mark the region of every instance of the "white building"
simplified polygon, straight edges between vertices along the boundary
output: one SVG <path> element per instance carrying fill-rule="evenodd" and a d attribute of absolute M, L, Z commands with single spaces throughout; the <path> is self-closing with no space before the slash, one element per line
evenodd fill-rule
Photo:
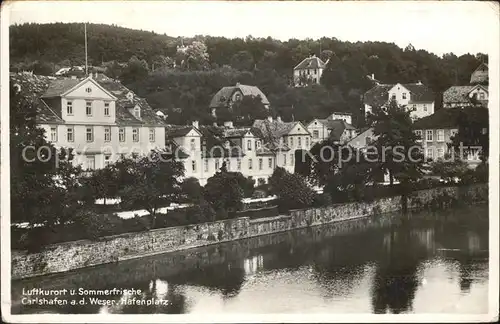
<path fill-rule="evenodd" d="M 306 127 L 310 134 L 312 143 L 317 143 L 330 137 L 335 142 L 342 144 L 357 136 L 357 129 L 350 123 L 351 119 L 350 113 L 334 113 L 325 119 L 315 119 L 308 123 Z"/>
<path fill-rule="evenodd" d="M 154 112 L 144 99 L 138 97 L 118 82 L 102 76 L 98 81 L 90 76 L 84 79 L 48 77 L 25 73 L 11 74 L 11 81 L 22 94 L 33 101 L 37 109 L 37 124 L 44 129 L 47 140 L 51 142 L 57 147 L 72 148 L 75 155 L 73 161 L 74 165 L 82 165 L 84 169 L 97 169 L 115 161 L 122 155 L 126 156 L 134 153 L 147 154 L 153 148 L 165 148 L 164 123 Z"/>
<path fill-rule="evenodd" d="M 365 93 L 363 99 L 365 114 L 371 113 L 373 108 L 377 106 L 380 107 L 392 100 L 398 104 L 412 110 L 410 115 L 413 119 L 417 119 L 434 114 L 434 103 L 435 101 L 433 92 L 426 86 L 420 82 L 403 84 L 399 83 L 395 84 L 377 84 Z"/>
<path fill-rule="evenodd" d="M 293 74 L 294 84 L 296 87 L 309 85 L 310 84 L 320 84 L 322 74 L 325 69 L 328 62 L 324 62 L 318 57 L 313 55 L 301 61 L 297 66 L 294 67 Z"/>

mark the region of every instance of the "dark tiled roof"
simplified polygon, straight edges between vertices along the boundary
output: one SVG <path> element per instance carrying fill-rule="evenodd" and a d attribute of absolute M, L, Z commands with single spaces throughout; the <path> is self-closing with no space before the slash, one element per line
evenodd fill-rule
<path fill-rule="evenodd" d="M 250 129 L 248 128 L 236 128 L 232 129 L 226 129 L 224 133 L 224 137 L 231 138 L 237 138 L 242 137 L 250 131 Z"/>
<path fill-rule="evenodd" d="M 373 87 L 364 94 L 364 98 L 363 102 L 368 105 L 372 106 L 381 106 L 385 104 L 387 102 L 388 98 L 388 92 L 393 86 L 394 85 L 386 84 L 378 84 Z"/>
<path fill-rule="evenodd" d="M 170 125 L 166 125 L 165 130 L 165 134 L 166 138 L 170 138 L 170 139 L 179 137 L 183 137 L 187 135 L 193 128 L 192 126 L 186 126 Z"/>
<path fill-rule="evenodd" d="M 165 126 L 166 124 L 163 119 L 156 115 L 155 111 L 150 106 L 144 98 L 141 98 L 134 94 L 131 102 L 126 95 L 131 91 L 120 83 L 120 82 L 109 78 L 97 79 L 98 84 L 108 91 L 117 98 L 116 103 L 116 123 L 122 125 L 140 125 L 161 126 Z M 137 119 L 129 110 L 136 105 L 140 106 L 140 119 Z"/>
<path fill-rule="evenodd" d="M 165 142 L 166 147 L 168 148 L 167 152 L 175 158 L 184 159 L 188 158 L 190 156 L 188 152 L 187 152 L 173 140 L 169 139 Z"/>
<path fill-rule="evenodd" d="M 67 91 L 79 84 L 83 79 L 79 78 L 75 79 L 67 78 L 61 78 L 59 79 L 51 80 L 49 86 L 45 92 L 43 96 L 44 97 L 56 97 L 60 96 Z"/>
<path fill-rule="evenodd" d="M 266 96 L 258 87 L 254 86 L 237 84 L 238 85 L 224 87 L 221 89 L 213 96 L 209 106 L 211 108 L 225 107 L 228 105 L 231 98 L 235 91 L 238 89 L 242 92 L 243 96 L 251 96 L 256 97 L 260 96 L 262 103 L 266 105 L 270 104 Z"/>
<path fill-rule="evenodd" d="M 36 109 L 36 117 L 37 123 L 55 123 L 60 124 L 65 122 L 41 99 L 41 98 L 54 78 L 45 76 L 35 75 L 28 73 L 10 73 L 10 82 L 14 85 L 18 85 L 22 97 L 32 104 L 34 109 Z"/>
<path fill-rule="evenodd" d="M 294 70 L 303 69 L 312 69 L 325 68 L 326 64 L 319 58 L 315 56 L 311 57 L 306 58 L 295 67 Z"/>
<path fill-rule="evenodd" d="M 373 106 L 381 106 L 385 104 L 388 100 L 388 93 L 391 88 L 395 86 L 395 84 L 378 84 L 373 87 L 365 93 L 364 98 L 364 103 Z M 411 99 L 410 103 L 419 102 L 430 102 L 434 101 L 434 94 L 428 87 L 423 84 L 415 83 L 407 83 L 405 84 L 400 84 L 404 87 L 409 90 Z"/>
<path fill-rule="evenodd" d="M 488 87 L 481 85 L 469 85 L 465 86 L 453 86 L 447 89 L 443 94 L 443 104 L 452 104 L 450 103 L 468 105 L 472 104 L 471 98 L 469 98 L 469 94 L 473 89 L 477 87 L 481 87 L 488 92 Z M 482 104 L 487 107 L 487 101 L 483 101 Z"/>
<path fill-rule="evenodd" d="M 414 129 L 436 129 L 453 128 L 457 128 L 460 116 L 469 120 L 478 120 L 484 123 L 488 124 L 488 111 L 486 108 L 476 107 L 467 107 L 465 108 L 444 108 L 440 109 L 435 113 L 429 116 L 417 120 L 414 124 Z"/>
<path fill-rule="evenodd" d="M 238 157 L 244 155 L 240 146 L 234 141 L 229 140 L 224 137 L 225 128 L 217 126 L 201 126 L 199 129 L 203 136 L 202 139 L 202 146 L 203 156 L 208 157 Z M 229 148 L 226 144 L 227 140 L 229 143 Z"/>
<path fill-rule="evenodd" d="M 481 63 L 481 65 L 471 74 L 470 83 L 473 84 L 488 84 L 489 80 L 488 79 L 488 65 L 485 63 Z"/>
<path fill-rule="evenodd" d="M 409 103 L 416 102 L 432 102 L 436 99 L 434 99 L 434 94 L 428 87 L 423 84 L 413 83 L 405 83 L 407 84 L 402 84 L 405 88 L 409 90 L 411 95 L 411 102 Z"/>

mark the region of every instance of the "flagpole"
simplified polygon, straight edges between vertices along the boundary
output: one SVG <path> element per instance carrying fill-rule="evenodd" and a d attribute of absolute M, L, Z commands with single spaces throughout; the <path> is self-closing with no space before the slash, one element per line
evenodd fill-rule
<path fill-rule="evenodd" d="M 85 37 L 85 74 L 87 77 L 88 73 L 88 67 L 87 50 L 87 34 L 86 23 L 84 23 Z"/>

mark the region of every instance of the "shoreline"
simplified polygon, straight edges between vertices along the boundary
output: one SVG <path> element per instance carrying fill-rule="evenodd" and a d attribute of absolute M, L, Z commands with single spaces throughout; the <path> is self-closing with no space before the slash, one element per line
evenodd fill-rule
<path fill-rule="evenodd" d="M 84 240 L 59 243 L 46 246 L 41 252 L 29 254 L 25 251 L 12 251 L 12 280 L 40 277 L 99 265 L 119 262 L 186 250 L 270 234 L 311 227 L 355 220 L 402 210 L 401 196 L 394 196 L 375 200 L 371 202 L 357 202 L 319 208 L 312 208 L 297 210 L 291 210 L 289 215 L 282 215 L 264 218 L 252 219 L 245 217 L 228 220 L 157 229 L 141 232 L 126 233 L 102 238 L 96 241 Z M 488 200 L 488 184 L 476 184 L 471 186 L 457 187 L 444 187 L 415 191 L 408 199 L 408 210 L 418 210 L 447 199 L 477 204 Z"/>

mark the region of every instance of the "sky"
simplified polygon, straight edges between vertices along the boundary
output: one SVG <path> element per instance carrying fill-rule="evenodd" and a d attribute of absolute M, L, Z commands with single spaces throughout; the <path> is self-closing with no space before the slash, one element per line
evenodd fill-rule
<path fill-rule="evenodd" d="M 424 49 L 439 55 L 452 52 L 458 55 L 469 53 L 489 53 L 493 50 L 498 50 L 499 4 L 495 2 L 457 1 L 404 1 L 342 2 L 332 1 L 308 2 L 226 1 L 42 1 L 37 2 L 25 1 L 13 1 L 8 7 L 10 15 L 10 24 L 32 22 L 42 23 L 59 22 L 86 22 L 112 24 L 129 28 L 153 31 L 171 36 L 187 36 L 201 35 L 222 36 L 231 38 L 251 35 L 255 37 L 272 37 L 280 40 L 331 37 L 346 41 L 382 41 L 394 43 L 403 48 L 410 43 L 417 49 Z"/>

